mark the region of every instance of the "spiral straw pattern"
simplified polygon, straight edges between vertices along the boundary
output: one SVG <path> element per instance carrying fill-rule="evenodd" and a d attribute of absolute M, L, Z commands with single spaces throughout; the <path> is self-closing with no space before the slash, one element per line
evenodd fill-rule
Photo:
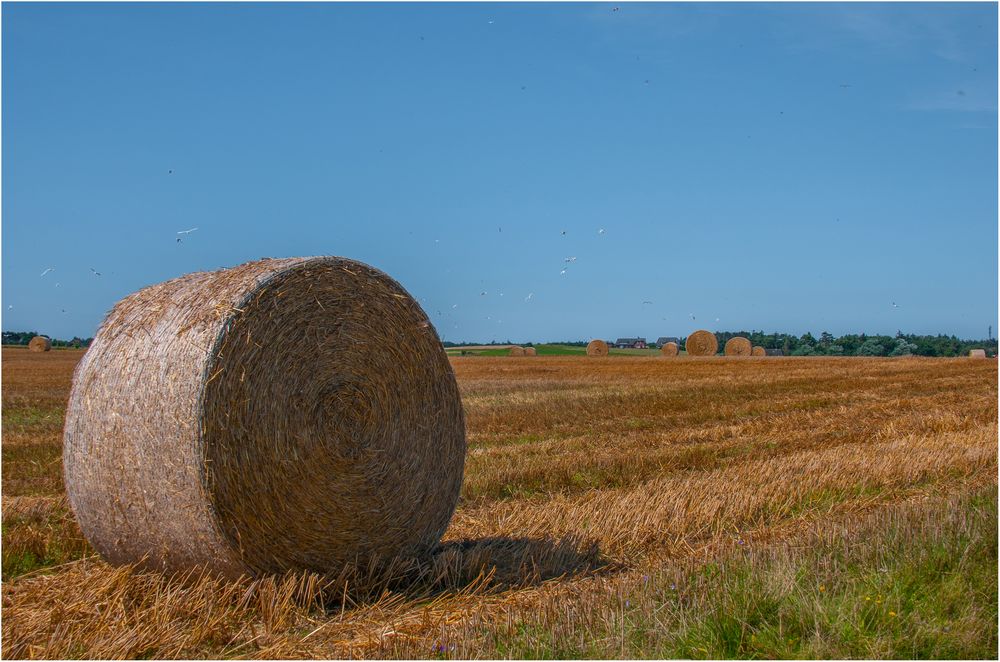
<path fill-rule="evenodd" d="M 120 301 L 109 314 L 75 372 L 64 432 L 64 477 L 70 502 L 87 540 L 112 564 L 137 563 L 169 572 L 199 566 L 227 576 L 305 569 L 328 573 L 353 562 L 426 553 L 438 543 L 457 505 L 466 448 L 463 414 L 455 377 L 434 328 L 413 298 L 389 276 L 364 264 L 341 257 L 263 259 L 215 272 L 194 273 L 146 288 Z"/>
<path fill-rule="evenodd" d="M 705 330 L 697 330 L 687 337 L 685 345 L 688 356 L 712 356 L 718 353 L 718 341 L 716 337 L 712 332 Z"/>
<path fill-rule="evenodd" d="M 609 352 L 608 344 L 604 341 L 599 339 L 595 339 L 590 341 L 587 347 L 586 352 L 588 356 L 595 356 L 600 357 L 607 356 Z"/>
<path fill-rule="evenodd" d="M 752 345 L 749 339 L 737 336 L 729 339 L 726 343 L 724 349 L 725 356 L 734 356 L 738 357 L 751 356 L 752 350 Z"/>
<path fill-rule="evenodd" d="M 677 343 L 673 342 L 667 342 L 662 346 L 660 351 L 663 356 L 669 357 L 673 357 L 678 355 L 679 349 Z"/>

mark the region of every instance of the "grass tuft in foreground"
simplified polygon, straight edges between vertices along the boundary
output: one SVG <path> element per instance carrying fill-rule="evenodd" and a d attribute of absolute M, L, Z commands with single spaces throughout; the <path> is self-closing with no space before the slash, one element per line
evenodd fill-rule
<path fill-rule="evenodd" d="M 812 535 L 800 543 L 757 551 L 745 541 L 738 541 L 736 550 L 705 564 L 647 575 L 603 601 L 578 601 L 569 610 L 541 611 L 537 618 L 516 621 L 503 628 L 479 632 L 494 648 L 491 656 L 518 658 L 576 658 L 607 657 L 676 658 L 936 658 L 996 659 L 997 653 L 997 495 L 995 485 L 985 491 L 937 504 L 910 506 L 869 519 L 863 526 Z M 457 651 L 455 656 L 482 654 L 482 651 Z"/>

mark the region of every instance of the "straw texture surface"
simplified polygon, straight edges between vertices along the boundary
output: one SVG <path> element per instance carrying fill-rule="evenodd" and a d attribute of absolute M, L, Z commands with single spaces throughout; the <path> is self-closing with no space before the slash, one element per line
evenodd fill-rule
<path fill-rule="evenodd" d="M 724 352 L 726 356 L 734 356 L 738 357 L 751 356 L 752 352 L 752 343 L 746 337 L 733 337 L 727 341 L 724 348 Z"/>
<path fill-rule="evenodd" d="M 969 351 L 969 356 L 975 358 L 986 358 L 986 354 L 984 349 L 973 349 Z"/>
<path fill-rule="evenodd" d="M 509 349 L 509 356 L 520 357 L 525 356 L 525 348 L 518 346 L 514 346 Z"/>
<path fill-rule="evenodd" d="M 536 348 L 532 347 L 528 347 L 523 349 L 525 357 L 526 356 L 536 356 L 537 354 Z"/>
<path fill-rule="evenodd" d="M 465 443 L 464 420 L 455 377 L 434 328 L 417 303 L 399 284 L 378 270 L 344 257 L 265 259 L 218 271 L 194 273 L 144 289 L 120 301 L 107 317 L 76 370 L 66 416 L 63 457 L 67 494 L 84 534 L 107 560 L 116 564 L 136 562 L 169 572 L 199 565 L 226 576 L 299 570 L 333 571 L 350 562 L 427 552 L 438 543 L 456 507 L 464 466 Z"/>
<path fill-rule="evenodd" d="M 697 330 L 688 336 L 685 344 L 688 355 L 693 356 L 712 356 L 718 353 L 718 341 L 716 337 L 712 332 L 705 330 Z"/>
<path fill-rule="evenodd" d="M 28 350 L 34 352 L 45 352 L 51 350 L 51 340 L 45 336 L 35 336 L 29 341 Z"/>
<path fill-rule="evenodd" d="M 596 356 L 600 357 L 608 355 L 608 346 L 606 342 L 598 339 L 594 339 L 588 343 L 586 351 L 588 356 Z"/>
<path fill-rule="evenodd" d="M 679 349 L 677 343 L 671 342 L 666 342 L 661 348 L 661 354 L 668 357 L 673 357 L 678 355 Z"/>
<path fill-rule="evenodd" d="M 761 346 L 753 346 L 751 354 L 753 356 L 766 356 L 767 354 L 765 348 Z"/>

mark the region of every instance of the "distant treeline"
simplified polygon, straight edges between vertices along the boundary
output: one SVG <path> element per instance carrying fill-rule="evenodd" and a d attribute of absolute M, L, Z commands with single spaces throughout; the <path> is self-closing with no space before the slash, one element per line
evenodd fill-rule
<path fill-rule="evenodd" d="M 962 340 L 953 335 L 917 335 L 898 332 L 895 336 L 879 335 L 852 334 L 836 337 L 824 330 L 818 338 L 809 333 L 798 336 L 781 333 L 766 333 L 760 331 L 716 332 L 720 350 L 731 337 L 742 336 L 748 338 L 753 345 L 758 345 L 768 349 L 780 349 L 785 355 L 796 356 L 821 355 L 826 356 L 901 356 L 910 355 L 936 357 L 948 357 L 967 356 L 970 349 L 984 349 L 988 356 L 997 356 L 998 344 L 997 339 L 979 340 Z M 33 337 L 40 334 L 34 331 L 2 332 L 2 344 L 7 345 L 27 345 Z M 51 338 L 53 347 L 87 347 L 93 339 L 75 337 L 69 340 Z M 501 341 L 485 342 L 443 342 L 444 347 L 461 347 L 469 345 L 506 345 L 519 344 L 530 347 L 535 343 L 513 343 L 509 340 Z M 551 344 L 586 347 L 587 341 L 565 341 Z M 685 348 L 686 338 L 681 338 L 681 349 Z"/>
<path fill-rule="evenodd" d="M 38 335 L 45 335 L 32 331 L 24 331 L 8 332 L 2 332 L 2 345 L 22 345 L 27 346 L 32 338 Z M 77 337 L 67 340 L 50 338 L 53 347 L 88 347 L 93 338 L 88 338 L 84 339 Z"/>
<path fill-rule="evenodd" d="M 729 339 L 738 336 L 746 337 L 754 344 L 769 349 L 781 349 L 784 355 L 797 356 L 901 356 L 910 355 L 934 357 L 948 357 L 967 356 L 970 349 L 984 349 L 988 356 L 996 356 L 998 348 L 997 339 L 979 340 L 964 340 L 952 335 L 916 335 L 899 332 L 894 336 L 882 335 L 850 334 L 838 337 L 824 331 L 818 338 L 809 333 L 798 336 L 782 333 L 766 333 L 762 331 L 715 332 L 720 350 Z M 488 343 L 460 343 L 444 342 L 445 347 L 460 347 L 464 345 L 509 345 L 511 341 L 499 342 L 495 341 Z M 566 341 L 551 344 L 573 346 L 587 346 L 587 341 Z M 685 349 L 686 338 L 681 338 L 681 349 Z M 520 343 L 528 347 L 532 343 Z"/>
<path fill-rule="evenodd" d="M 823 355 L 828 356 L 901 356 L 910 355 L 936 357 L 952 357 L 968 355 L 970 349 L 984 349 L 989 356 L 997 355 L 997 340 L 962 340 L 953 335 L 916 335 L 899 332 L 894 336 L 880 335 L 852 334 L 836 337 L 824 330 L 817 339 L 810 332 L 799 336 L 779 333 L 767 334 L 761 331 L 716 332 L 721 348 L 731 337 L 740 336 L 748 338 L 752 344 L 761 346 L 767 349 L 781 349 L 785 355 L 798 356 Z"/>

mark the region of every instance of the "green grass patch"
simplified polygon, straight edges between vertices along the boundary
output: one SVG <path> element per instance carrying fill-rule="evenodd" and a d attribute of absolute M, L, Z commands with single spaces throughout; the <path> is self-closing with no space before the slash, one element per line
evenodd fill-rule
<path fill-rule="evenodd" d="M 860 530 L 821 537 L 794 547 L 745 551 L 696 568 L 667 570 L 644 578 L 640 585 L 569 610 L 540 616 L 538 621 L 516 623 L 501 636 L 491 633 L 497 658 L 692 658 L 696 659 L 815 658 L 996 659 L 997 650 L 997 495 L 995 485 L 984 492 L 903 510 L 867 522 Z"/>

